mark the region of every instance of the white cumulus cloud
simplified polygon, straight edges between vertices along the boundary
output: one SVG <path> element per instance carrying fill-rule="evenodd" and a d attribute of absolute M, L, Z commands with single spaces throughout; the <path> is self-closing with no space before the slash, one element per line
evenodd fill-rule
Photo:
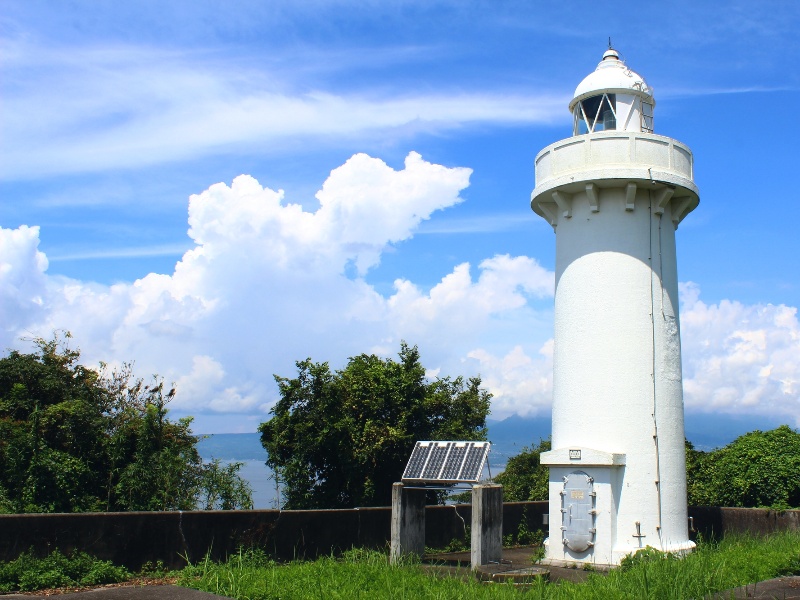
<path fill-rule="evenodd" d="M 800 426 L 800 326 L 797 315 L 797 308 L 783 305 L 745 305 L 737 301 L 723 300 L 717 304 L 707 304 L 700 300 L 700 288 L 694 283 L 681 284 L 682 311 L 681 317 L 684 369 L 685 402 L 688 410 L 742 413 L 757 413 L 788 418 Z"/>
<path fill-rule="evenodd" d="M 552 296 L 553 274 L 528 257 L 497 256 L 480 262 L 473 280 L 470 264 L 459 265 L 428 292 L 405 280 L 396 282 L 396 292 L 384 298 L 364 278 L 388 246 L 409 238 L 432 213 L 461 202 L 460 191 L 469 185 L 470 169 L 435 166 L 411 152 L 402 170 L 394 170 L 381 161 L 359 153 L 331 173 L 317 195 L 320 207 L 313 212 L 286 201 L 282 192 L 265 187 L 250 176 L 239 176 L 229 185 L 219 183 L 190 198 L 188 216 L 193 248 L 182 257 L 171 274 L 151 273 L 132 283 L 107 286 L 46 275 L 47 259 L 38 249 L 37 228 L 0 229 L 3 254 L 4 312 L 3 346 L 15 345 L 19 336 L 48 336 L 53 329 L 70 329 L 88 360 L 135 360 L 137 372 L 145 376 L 158 372 L 179 386 L 173 410 L 194 414 L 262 413 L 276 397 L 272 374 L 292 375 L 295 360 L 308 356 L 340 366 L 346 357 L 365 351 L 397 352 L 401 338 L 420 345 L 426 365 L 450 375 L 477 368 L 467 356 L 495 322 L 529 322 L 533 314 L 527 300 Z"/>
<path fill-rule="evenodd" d="M 537 358 L 529 356 L 520 344 L 514 347 L 503 357 L 495 356 L 482 349 L 473 350 L 467 355 L 478 362 L 482 373 L 486 373 L 483 382 L 493 393 L 493 412 L 495 416 L 502 417 L 517 414 L 524 416 L 542 416 L 549 413 L 552 400 L 553 339 L 550 339 L 540 347 Z"/>
<path fill-rule="evenodd" d="M 41 317 L 43 310 L 43 297 L 46 281 L 45 272 L 48 266 L 46 255 L 38 250 L 39 238 L 39 228 L 24 226 L 14 230 L 0 229 L 0 328 L 0 336 L 6 338 L 16 330 Z"/>
<path fill-rule="evenodd" d="M 471 170 L 433 165 L 412 152 L 398 171 L 379 160 L 359 153 L 331 172 L 318 193 L 319 208 L 309 211 L 248 176 L 237 177 L 230 185 L 218 183 L 189 199 L 189 235 L 194 245 L 168 274 L 150 273 L 135 281 L 108 286 L 47 275 L 47 257 L 38 250 L 39 228 L 0 229 L 0 343 L 3 347 L 20 346 L 19 337 L 48 336 L 56 329 L 70 330 L 88 362 L 135 360 L 137 373 L 145 377 L 158 373 L 177 384 L 178 392 L 172 406 L 176 413 L 197 415 L 197 431 L 252 430 L 278 395 L 272 375 L 293 376 L 294 361 L 308 357 L 340 368 L 348 357 L 365 351 L 394 356 L 402 339 L 419 346 L 429 374 L 480 376 L 493 396 L 493 417 L 546 414 L 551 401 L 553 273 L 528 256 L 495 255 L 476 264 L 460 263 L 428 290 L 408 279 L 397 279 L 392 292 L 382 295 L 369 282 L 369 273 L 392 244 L 411 238 L 433 213 L 461 202 L 460 192 L 468 186 Z M 769 411 L 800 423 L 800 332 L 796 308 L 725 301 L 709 305 L 700 300 L 698 285 L 684 284 L 682 288 L 682 332 L 686 409 L 747 413 Z"/>

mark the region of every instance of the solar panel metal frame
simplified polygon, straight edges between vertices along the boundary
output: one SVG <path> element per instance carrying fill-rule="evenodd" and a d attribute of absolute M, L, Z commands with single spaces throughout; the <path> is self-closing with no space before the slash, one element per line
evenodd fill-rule
<path fill-rule="evenodd" d="M 401 481 L 422 484 L 429 483 L 442 484 L 479 483 L 491 446 L 491 442 L 477 441 L 417 441 L 405 469 Z"/>

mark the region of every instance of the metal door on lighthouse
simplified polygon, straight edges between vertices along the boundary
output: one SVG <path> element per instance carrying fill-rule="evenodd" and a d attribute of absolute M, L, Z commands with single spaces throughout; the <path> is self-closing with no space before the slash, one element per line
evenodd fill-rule
<path fill-rule="evenodd" d="M 593 478 L 581 471 L 575 471 L 564 477 L 564 488 L 561 493 L 562 503 L 562 541 L 566 547 L 576 552 L 582 552 L 594 546 L 595 526 L 595 515 L 594 504 L 595 494 L 593 490 Z"/>

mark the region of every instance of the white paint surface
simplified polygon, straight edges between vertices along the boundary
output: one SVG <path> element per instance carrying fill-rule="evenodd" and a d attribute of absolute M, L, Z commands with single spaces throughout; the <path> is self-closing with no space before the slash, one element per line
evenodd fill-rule
<path fill-rule="evenodd" d="M 675 230 L 679 221 L 698 205 L 691 150 L 673 139 L 648 133 L 610 131 L 567 138 L 544 149 L 536 158 L 536 187 L 532 195 L 532 210 L 549 221 L 556 232 L 556 273 L 552 451 L 542 455 L 542 463 L 550 465 L 550 533 L 546 556 L 552 561 L 618 564 L 625 555 L 647 546 L 681 553 L 694 547 L 688 536 Z M 561 543 L 563 476 L 578 469 L 593 477 L 596 494 L 596 536 L 594 546 L 578 554 Z M 570 458 L 569 449 L 580 450 L 581 459 Z"/>
<path fill-rule="evenodd" d="M 615 51 L 611 50 L 606 52 L 595 70 L 582 80 L 575 90 L 574 97 L 569 106 L 571 112 L 575 103 L 587 97 L 604 93 L 632 93 L 645 98 L 652 99 L 652 91 L 642 76 L 628 68 Z"/>

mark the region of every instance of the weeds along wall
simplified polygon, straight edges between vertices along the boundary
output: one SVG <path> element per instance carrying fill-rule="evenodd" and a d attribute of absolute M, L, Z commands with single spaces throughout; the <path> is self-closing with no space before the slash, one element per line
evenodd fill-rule
<path fill-rule="evenodd" d="M 335 510 L 281 511 L 274 510 L 48 514 L 0 515 L 0 561 L 10 561 L 29 548 L 43 555 L 57 548 L 64 553 L 78 550 L 132 569 L 139 569 L 144 563 L 160 561 L 173 568 L 200 560 L 208 553 L 215 559 L 223 559 L 241 547 L 260 547 L 277 559 L 313 558 L 357 547 L 388 549 L 392 509 L 379 507 Z M 707 507 L 691 508 L 693 536 L 740 532 L 763 533 L 786 529 L 800 530 L 800 510 L 780 511 Z M 426 510 L 426 546 L 437 549 L 469 543 L 468 525 L 471 521 L 471 505 L 429 506 Z M 540 540 L 547 528 L 544 517 L 548 512 L 548 502 L 515 502 L 503 504 L 503 533 L 505 542 L 524 542 Z"/>
<path fill-rule="evenodd" d="M 0 515 L 0 561 L 12 560 L 31 547 L 41 555 L 57 548 L 63 552 L 81 550 L 99 558 L 135 569 L 148 562 L 162 561 L 169 567 L 179 567 L 202 559 L 208 551 L 214 559 L 222 559 L 242 547 L 261 547 L 276 559 L 314 558 L 356 547 L 387 549 L 390 539 L 391 511 L 389 507 L 332 510 L 279 511 L 275 510 L 48 514 Z M 426 508 L 426 546 L 443 549 L 457 539 L 469 544 L 470 505 L 430 506 Z M 547 502 L 530 503 L 505 503 L 504 508 L 504 535 L 515 540 L 520 531 L 524 533 L 542 529 L 543 516 L 547 511 Z"/>

